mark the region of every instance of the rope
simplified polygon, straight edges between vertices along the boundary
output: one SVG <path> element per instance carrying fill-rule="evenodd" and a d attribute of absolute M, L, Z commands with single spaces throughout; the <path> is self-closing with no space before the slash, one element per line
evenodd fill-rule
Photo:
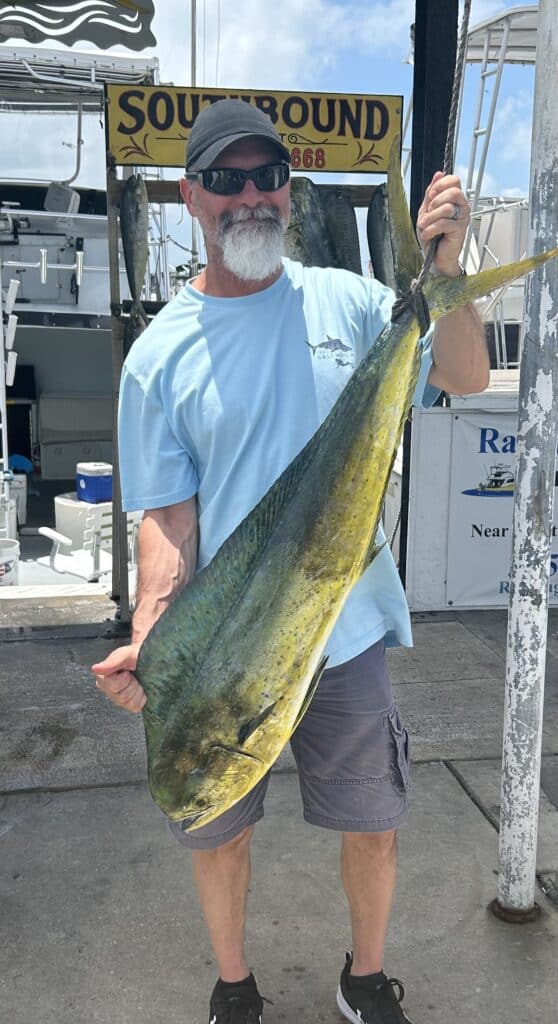
<path fill-rule="evenodd" d="M 471 0 L 464 0 L 464 6 L 453 82 L 443 166 L 443 174 L 450 174 L 453 169 L 455 138 L 459 100 L 466 56 L 468 31 L 471 5 Z M 393 307 L 391 320 L 395 322 L 407 309 L 413 307 L 418 319 L 422 336 L 426 333 L 430 325 L 430 318 L 426 301 L 422 289 L 430 270 L 440 240 L 438 236 L 430 241 L 420 273 L 412 283 L 409 293 L 405 296 L 396 300 Z"/>

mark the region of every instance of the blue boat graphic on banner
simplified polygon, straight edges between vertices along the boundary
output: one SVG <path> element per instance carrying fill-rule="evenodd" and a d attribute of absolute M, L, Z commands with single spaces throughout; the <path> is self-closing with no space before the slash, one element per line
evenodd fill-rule
<path fill-rule="evenodd" d="M 509 464 L 501 462 L 491 465 L 488 470 L 484 481 L 479 482 L 478 487 L 462 490 L 463 494 L 480 497 L 513 497 L 515 482 L 513 471 Z"/>

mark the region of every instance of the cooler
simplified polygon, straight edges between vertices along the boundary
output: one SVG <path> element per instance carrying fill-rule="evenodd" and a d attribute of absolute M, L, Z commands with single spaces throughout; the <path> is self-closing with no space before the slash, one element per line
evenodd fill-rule
<path fill-rule="evenodd" d="M 95 462 L 87 463 L 83 462 L 76 465 L 76 491 L 78 499 L 90 503 L 98 503 L 112 500 L 112 465 L 104 462 Z"/>

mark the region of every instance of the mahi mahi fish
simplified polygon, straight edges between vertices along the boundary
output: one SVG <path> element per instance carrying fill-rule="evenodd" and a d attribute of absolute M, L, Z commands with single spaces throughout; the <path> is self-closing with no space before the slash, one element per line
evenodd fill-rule
<path fill-rule="evenodd" d="M 127 178 L 122 192 L 120 204 L 120 225 L 124 258 L 128 283 L 132 299 L 130 313 L 125 325 L 124 336 L 124 355 L 126 355 L 134 342 L 147 325 L 147 317 L 141 301 L 141 293 L 145 278 L 148 261 L 148 200 L 145 182 L 139 174 L 132 174 Z"/>
<path fill-rule="evenodd" d="M 331 233 L 321 201 L 318 187 L 309 179 L 304 176 L 291 179 L 291 217 L 285 236 L 285 254 L 292 259 L 299 261 L 306 266 L 336 266 L 336 260 Z"/>
<path fill-rule="evenodd" d="M 223 813 L 254 787 L 272 765 L 297 726 L 314 693 L 325 663 L 323 651 L 347 595 L 378 552 L 375 539 L 390 471 L 414 391 L 420 364 L 419 325 L 413 309 L 408 309 L 384 329 L 369 354 L 361 362 L 318 431 L 225 542 L 208 565 L 180 593 L 149 632 L 140 650 L 136 673 L 148 696 L 143 712 L 148 756 L 148 781 L 153 798 L 169 817 L 194 831 Z M 425 286 L 425 297 L 433 320 L 522 275 L 558 252 L 554 251 L 472 276 L 453 279 L 431 276 Z M 398 240 L 398 278 L 407 289 L 421 259 L 406 205 L 400 176 L 397 143 L 393 150 L 390 172 L 390 202 Z"/>
<path fill-rule="evenodd" d="M 375 278 L 395 291 L 397 285 L 392 244 L 391 239 L 393 233 L 390 229 L 387 190 L 386 183 L 377 186 L 368 207 L 367 216 L 367 235 L 369 250 L 373 273 Z"/>
<path fill-rule="evenodd" d="M 320 187 L 305 176 L 291 179 L 291 218 L 285 237 L 285 254 L 293 260 L 298 260 L 306 266 L 336 267 L 346 269 L 360 274 L 362 270 L 357 222 L 354 209 L 342 190 L 331 187 Z"/>
<path fill-rule="evenodd" d="M 337 189 L 330 186 L 319 187 L 319 196 L 329 229 L 334 253 L 334 261 L 333 266 L 351 271 L 358 274 L 362 274 L 362 266 L 357 221 L 354 207 L 341 188 Z"/>

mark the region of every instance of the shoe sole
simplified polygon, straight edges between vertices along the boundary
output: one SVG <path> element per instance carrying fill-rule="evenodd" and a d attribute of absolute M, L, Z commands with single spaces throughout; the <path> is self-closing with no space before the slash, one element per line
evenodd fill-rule
<path fill-rule="evenodd" d="M 353 1024 L 362 1024 L 362 1018 L 359 1014 L 357 1015 L 346 1001 L 342 993 L 341 987 L 339 984 L 337 992 L 336 999 L 338 1007 L 343 1016 Z M 402 1009 L 401 1011 L 405 1021 L 411 1024 L 410 1020 L 406 1015 Z"/>
<path fill-rule="evenodd" d="M 339 1009 L 345 1018 L 354 1024 L 362 1024 L 362 1017 L 357 1016 L 345 999 L 342 993 L 341 986 L 339 986 L 337 991 L 336 1000 Z"/>

